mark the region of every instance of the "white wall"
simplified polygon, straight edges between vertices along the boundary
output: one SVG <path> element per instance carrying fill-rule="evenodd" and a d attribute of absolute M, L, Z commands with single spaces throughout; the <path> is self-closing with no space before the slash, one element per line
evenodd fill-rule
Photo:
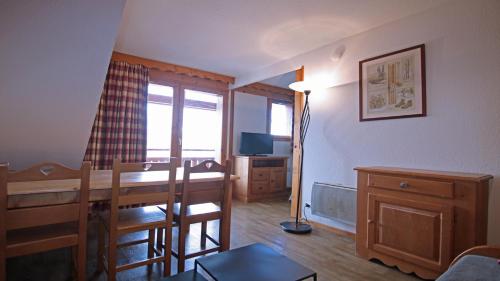
<path fill-rule="evenodd" d="M 53 160 L 77 167 L 82 161 L 90 133 L 122 13 L 124 0 L 103 1 L 97 0 L 73 1 L 49 0 L 51 1 L 8 0 L 0 3 L 0 139 L 0 162 L 10 162 L 16 170 L 41 161 Z"/>
<path fill-rule="evenodd" d="M 235 94 L 234 110 L 233 141 L 233 155 L 239 155 L 240 140 L 241 132 L 266 133 L 267 129 L 267 97 L 248 94 L 236 91 Z M 274 141 L 273 155 L 278 156 L 285 156 L 289 157 L 288 161 L 287 186 L 291 186 L 292 154 L 291 141 Z"/>
<path fill-rule="evenodd" d="M 293 58 L 254 74 L 239 79 L 245 83 L 261 80 L 263 73 L 269 77 L 291 70 L 303 64 L 306 72 L 306 80 L 322 80 L 337 85 L 324 91 L 312 93 L 310 101 L 312 114 L 310 130 L 305 148 L 304 185 L 304 203 L 310 201 L 311 187 L 314 181 L 344 184 L 350 186 L 356 186 L 356 175 L 352 168 L 359 166 L 377 165 L 442 170 L 487 173 L 495 176 L 490 195 L 488 241 L 493 244 L 500 244 L 500 89 L 499 85 L 500 73 L 500 1 L 493 0 L 475 1 L 451 1 L 440 7 L 380 27 Z M 427 99 L 428 117 L 420 118 L 364 122 L 358 122 L 358 64 L 360 60 L 422 43 L 426 43 Z M 332 54 L 343 49 L 343 56 L 337 61 L 330 60 Z M 311 219 L 330 224 L 330 221 L 317 217 Z"/>

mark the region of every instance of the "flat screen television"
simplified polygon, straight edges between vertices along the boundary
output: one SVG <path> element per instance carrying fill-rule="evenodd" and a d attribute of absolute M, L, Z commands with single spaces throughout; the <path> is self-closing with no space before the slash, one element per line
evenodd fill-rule
<path fill-rule="evenodd" d="M 241 135 L 240 151 L 239 149 L 240 154 L 245 155 L 256 155 L 273 154 L 273 139 L 272 135 L 268 134 L 258 133 L 242 132 Z"/>

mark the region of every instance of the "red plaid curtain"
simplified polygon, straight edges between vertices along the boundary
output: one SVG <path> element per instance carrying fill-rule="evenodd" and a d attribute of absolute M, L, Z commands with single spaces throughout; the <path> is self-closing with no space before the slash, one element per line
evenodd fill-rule
<path fill-rule="evenodd" d="M 100 101 L 85 155 L 84 160 L 92 162 L 93 169 L 99 170 L 112 168 L 112 162 L 115 157 L 120 157 L 123 162 L 141 162 L 146 160 L 147 128 L 147 103 L 148 69 L 141 65 L 133 65 L 123 62 L 116 62 L 112 61 L 109 66 L 107 75 Z"/>

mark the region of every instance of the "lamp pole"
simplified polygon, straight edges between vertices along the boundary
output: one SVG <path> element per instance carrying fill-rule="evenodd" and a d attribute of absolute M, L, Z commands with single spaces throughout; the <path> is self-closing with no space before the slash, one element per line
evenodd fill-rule
<path fill-rule="evenodd" d="M 311 91 L 309 90 L 304 90 L 305 97 L 305 101 L 304 106 L 301 117 L 300 130 L 300 134 L 299 138 L 301 149 L 300 160 L 299 183 L 297 199 L 296 210 L 295 222 L 290 222 L 288 221 L 280 223 L 284 231 L 295 234 L 304 234 L 309 233 L 313 230 L 310 224 L 299 222 L 299 212 L 301 204 L 302 182 L 303 165 L 304 153 L 304 143 L 307 133 L 310 121 L 310 112 L 308 98 Z"/>

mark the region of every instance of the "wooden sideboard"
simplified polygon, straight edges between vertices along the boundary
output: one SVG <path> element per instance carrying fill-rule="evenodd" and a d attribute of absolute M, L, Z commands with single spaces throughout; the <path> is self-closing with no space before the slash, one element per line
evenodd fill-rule
<path fill-rule="evenodd" d="M 396 266 L 402 271 L 408 273 L 413 272 L 424 279 L 435 279 L 446 270 L 453 259 L 463 251 L 474 246 L 486 244 L 487 233 L 488 199 L 489 182 L 493 177 L 489 175 L 431 171 L 381 167 L 360 167 L 355 169 L 358 173 L 357 216 L 356 247 L 357 255 L 367 259 L 375 258 L 391 266 Z"/>
<path fill-rule="evenodd" d="M 290 195 L 286 188 L 287 168 L 287 157 L 261 156 L 234 156 L 234 172 L 239 178 L 234 182 L 233 189 L 233 197 L 239 200 L 246 202 L 256 201 L 260 199 L 282 197 Z"/>

